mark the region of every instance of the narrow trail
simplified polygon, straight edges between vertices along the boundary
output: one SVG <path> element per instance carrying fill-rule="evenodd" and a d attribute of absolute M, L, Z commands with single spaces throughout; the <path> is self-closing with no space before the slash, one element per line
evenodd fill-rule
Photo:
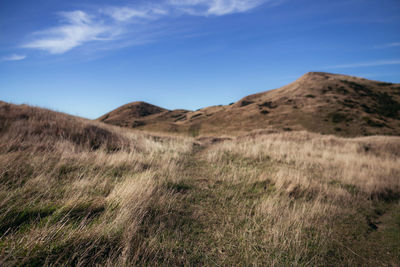
<path fill-rule="evenodd" d="M 221 195 L 224 185 L 220 183 L 210 167 L 210 163 L 202 158 L 204 152 L 213 145 L 207 142 L 196 143 L 193 150 L 185 159 L 182 169 L 182 175 L 178 183 L 174 185 L 175 190 L 177 194 L 177 204 L 174 217 L 175 222 L 172 230 L 173 247 L 169 258 L 162 259 L 166 263 L 176 265 L 197 265 L 218 266 L 225 257 L 227 257 L 219 244 L 220 240 L 218 230 L 223 213 L 230 212 L 229 203 L 225 203 L 224 199 Z M 179 263 L 175 259 L 180 259 Z"/>
<path fill-rule="evenodd" d="M 252 211 L 252 206 L 259 196 L 250 191 L 244 192 L 241 182 L 233 182 L 225 176 L 221 177 L 221 169 L 210 162 L 205 158 L 207 151 L 222 141 L 213 139 L 197 142 L 193 150 L 186 158 L 181 170 L 181 176 L 174 186 L 176 193 L 176 208 L 173 212 L 175 222 L 173 226 L 171 240 L 172 244 L 170 258 L 161 260 L 168 264 L 177 265 L 228 266 L 237 264 L 241 262 L 252 262 L 256 255 L 262 254 L 257 232 L 259 228 L 253 220 L 249 220 L 249 215 Z M 265 195 L 264 184 L 257 194 Z M 182 260 L 177 262 L 176 258 Z"/>

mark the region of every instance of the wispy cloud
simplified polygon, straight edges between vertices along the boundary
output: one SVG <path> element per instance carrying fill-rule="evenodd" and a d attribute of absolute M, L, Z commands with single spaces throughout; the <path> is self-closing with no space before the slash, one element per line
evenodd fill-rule
<path fill-rule="evenodd" d="M 192 15 L 206 16 L 209 15 L 217 15 L 217 16 L 230 14 L 234 13 L 238 13 L 245 12 L 263 4 L 272 1 L 266 0 L 169 0 L 169 4 L 178 8 L 185 13 Z"/>
<path fill-rule="evenodd" d="M 165 0 L 156 4 L 148 4 L 140 6 L 111 6 L 99 8 L 96 12 L 89 13 L 84 11 L 79 10 L 71 12 L 61 12 L 59 14 L 63 20 L 63 24 L 38 32 L 32 34 L 32 40 L 21 47 L 27 48 L 43 50 L 53 54 L 62 54 L 75 48 L 90 42 L 100 42 L 111 41 L 122 38 L 130 38 L 136 40 L 138 39 L 137 32 L 143 32 L 143 30 L 129 30 L 131 25 L 136 23 L 139 27 L 143 27 L 147 23 L 149 24 L 160 18 L 166 18 L 172 16 L 186 15 L 199 16 L 219 16 L 249 11 L 265 3 L 276 3 L 282 0 Z"/>
<path fill-rule="evenodd" d="M 4 61 L 18 61 L 22 60 L 26 58 L 26 55 L 15 54 L 11 54 L 13 55 L 6 56 L 1 59 Z"/>
<path fill-rule="evenodd" d="M 327 66 L 323 68 L 325 69 L 334 69 L 351 68 L 366 67 L 379 66 L 392 65 L 396 65 L 400 64 L 400 59 L 396 59 L 394 60 L 382 60 L 366 62 L 354 63 L 338 65 Z"/>
<path fill-rule="evenodd" d="M 162 7 L 142 7 L 137 9 L 130 7 L 105 7 L 107 8 L 100 9 L 100 12 L 109 16 L 115 20 L 121 22 L 125 22 L 129 21 L 133 19 L 148 19 L 155 18 L 159 16 L 164 16 L 168 14 L 168 11 Z"/>
<path fill-rule="evenodd" d="M 390 43 L 378 45 L 377 45 L 372 48 L 378 49 L 382 49 L 389 48 L 398 47 L 400 46 L 400 42 L 392 42 L 394 43 Z"/>
<path fill-rule="evenodd" d="M 92 19 L 93 17 L 82 11 L 75 11 L 71 12 L 63 12 L 59 14 L 64 19 L 66 23 L 60 26 L 51 28 L 34 34 L 39 37 L 24 45 L 22 47 L 44 50 L 52 54 L 59 54 L 64 53 L 74 48 L 90 41 L 111 40 L 117 33 L 114 28 L 103 24 L 101 21 Z"/>

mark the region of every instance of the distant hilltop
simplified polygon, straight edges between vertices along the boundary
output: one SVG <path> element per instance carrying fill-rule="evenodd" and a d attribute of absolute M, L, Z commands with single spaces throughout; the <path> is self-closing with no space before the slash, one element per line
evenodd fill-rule
<path fill-rule="evenodd" d="M 252 131 L 265 129 L 281 131 L 304 130 L 326 134 L 333 134 L 341 136 L 382 135 L 400 135 L 400 84 L 389 83 L 369 80 L 357 77 L 319 72 L 309 72 L 290 84 L 275 90 L 271 90 L 247 96 L 236 102 L 229 105 L 212 106 L 193 111 L 180 109 L 176 110 L 169 110 L 144 102 L 133 102 L 120 107 L 102 116 L 96 120 L 119 126 L 161 132 L 170 132 L 185 133 L 195 136 L 202 134 L 222 134 L 237 135 Z"/>

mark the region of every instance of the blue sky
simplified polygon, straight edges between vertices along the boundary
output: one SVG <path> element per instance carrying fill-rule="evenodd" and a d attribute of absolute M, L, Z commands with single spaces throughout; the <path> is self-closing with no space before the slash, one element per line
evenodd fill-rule
<path fill-rule="evenodd" d="M 125 103 L 142 100 L 170 109 L 181 108 L 193 110 L 210 105 L 227 104 L 249 94 L 276 88 L 288 84 L 308 71 L 321 71 L 361 76 L 372 79 L 400 83 L 400 0 L 168 0 L 146 1 L 110 0 L 106 1 L 18 0 L 2 0 L 0 6 L 0 99 L 9 102 L 35 105 L 89 118 L 95 118 Z"/>

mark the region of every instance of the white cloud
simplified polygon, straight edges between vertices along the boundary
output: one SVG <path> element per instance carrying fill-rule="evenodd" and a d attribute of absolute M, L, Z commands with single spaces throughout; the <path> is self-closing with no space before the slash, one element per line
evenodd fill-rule
<path fill-rule="evenodd" d="M 26 55 L 12 54 L 13 55 L 6 56 L 1 59 L 4 61 L 17 61 L 22 60 L 26 58 Z"/>
<path fill-rule="evenodd" d="M 169 0 L 169 4 L 176 7 L 180 8 L 180 10 L 191 15 L 198 15 L 202 16 L 213 15 L 217 15 L 217 16 L 244 12 L 253 9 L 258 6 L 270 1 L 268 0 Z"/>
<path fill-rule="evenodd" d="M 86 13 L 82 11 L 75 11 L 71 12 L 64 12 L 59 14 L 68 22 L 64 25 L 56 27 L 37 33 L 41 37 L 26 44 L 22 47 L 45 50 L 52 54 L 59 54 L 64 53 L 74 48 L 87 42 L 98 40 L 108 40 L 113 38 L 116 33 L 111 27 L 103 25 L 100 21 L 95 21 Z"/>
<path fill-rule="evenodd" d="M 134 8 L 126 6 L 119 7 L 113 6 L 100 9 L 100 13 L 106 14 L 115 20 L 121 22 L 128 22 L 134 19 L 153 19 L 162 16 L 168 15 L 167 6 L 153 5 L 141 6 L 143 7 Z"/>
<path fill-rule="evenodd" d="M 379 66 L 392 65 L 396 65 L 400 64 L 400 60 L 396 59 L 394 60 L 381 60 L 368 62 L 354 63 L 349 64 L 337 65 L 330 66 L 324 67 L 327 69 L 332 69 L 349 68 L 366 67 Z"/>
<path fill-rule="evenodd" d="M 184 13 L 189 15 L 202 16 L 214 15 L 219 16 L 235 13 L 245 12 L 272 0 L 167 0 L 159 5 L 147 5 L 135 8 L 125 6 L 121 7 L 108 7 L 100 10 L 102 13 L 107 15 L 120 22 L 125 22 L 136 18 L 145 19 L 153 18 L 170 14 Z M 273 0 L 276 2 L 279 0 Z"/>
<path fill-rule="evenodd" d="M 110 7 L 108 8 L 102 9 L 101 12 L 109 16 L 118 21 L 127 21 L 133 18 L 149 18 L 150 14 L 148 10 L 137 10 L 132 8 L 126 7 Z"/>
<path fill-rule="evenodd" d="M 60 15 L 66 19 L 69 22 L 73 24 L 87 24 L 91 23 L 91 19 L 89 15 L 83 11 L 77 10 L 78 11 L 66 12 L 60 12 Z"/>
<path fill-rule="evenodd" d="M 128 6 L 111 6 L 99 9 L 96 13 L 89 14 L 83 11 L 63 12 L 59 13 L 62 19 L 63 25 L 58 26 L 39 32 L 33 34 L 35 38 L 21 47 L 27 48 L 43 50 L 53 54 L 62 54 L 72 49 L 87 43 L 97 41 L 109 41 L 117 39 L 125 32 L 124 38 L 130 38 L 140 42 L 141 37 L 137 36 L 138 32 L 142 32 L 146 30 L 145 23 L 149 23 L 157 19 L 173 16 L 178 16 L 183 14 L 199 16 L 210 16 L 208 15 L 220 16 L 235 13 L 245 12 L 263 4 L 269 2 L 277 3 L 282 0 L 164 0 L 158 4 L 148 4 L 136 7 Z M 136 23 L 144 29 L 131 26 Z M 153 34 L 148 31 L 147 35 Z"/>

